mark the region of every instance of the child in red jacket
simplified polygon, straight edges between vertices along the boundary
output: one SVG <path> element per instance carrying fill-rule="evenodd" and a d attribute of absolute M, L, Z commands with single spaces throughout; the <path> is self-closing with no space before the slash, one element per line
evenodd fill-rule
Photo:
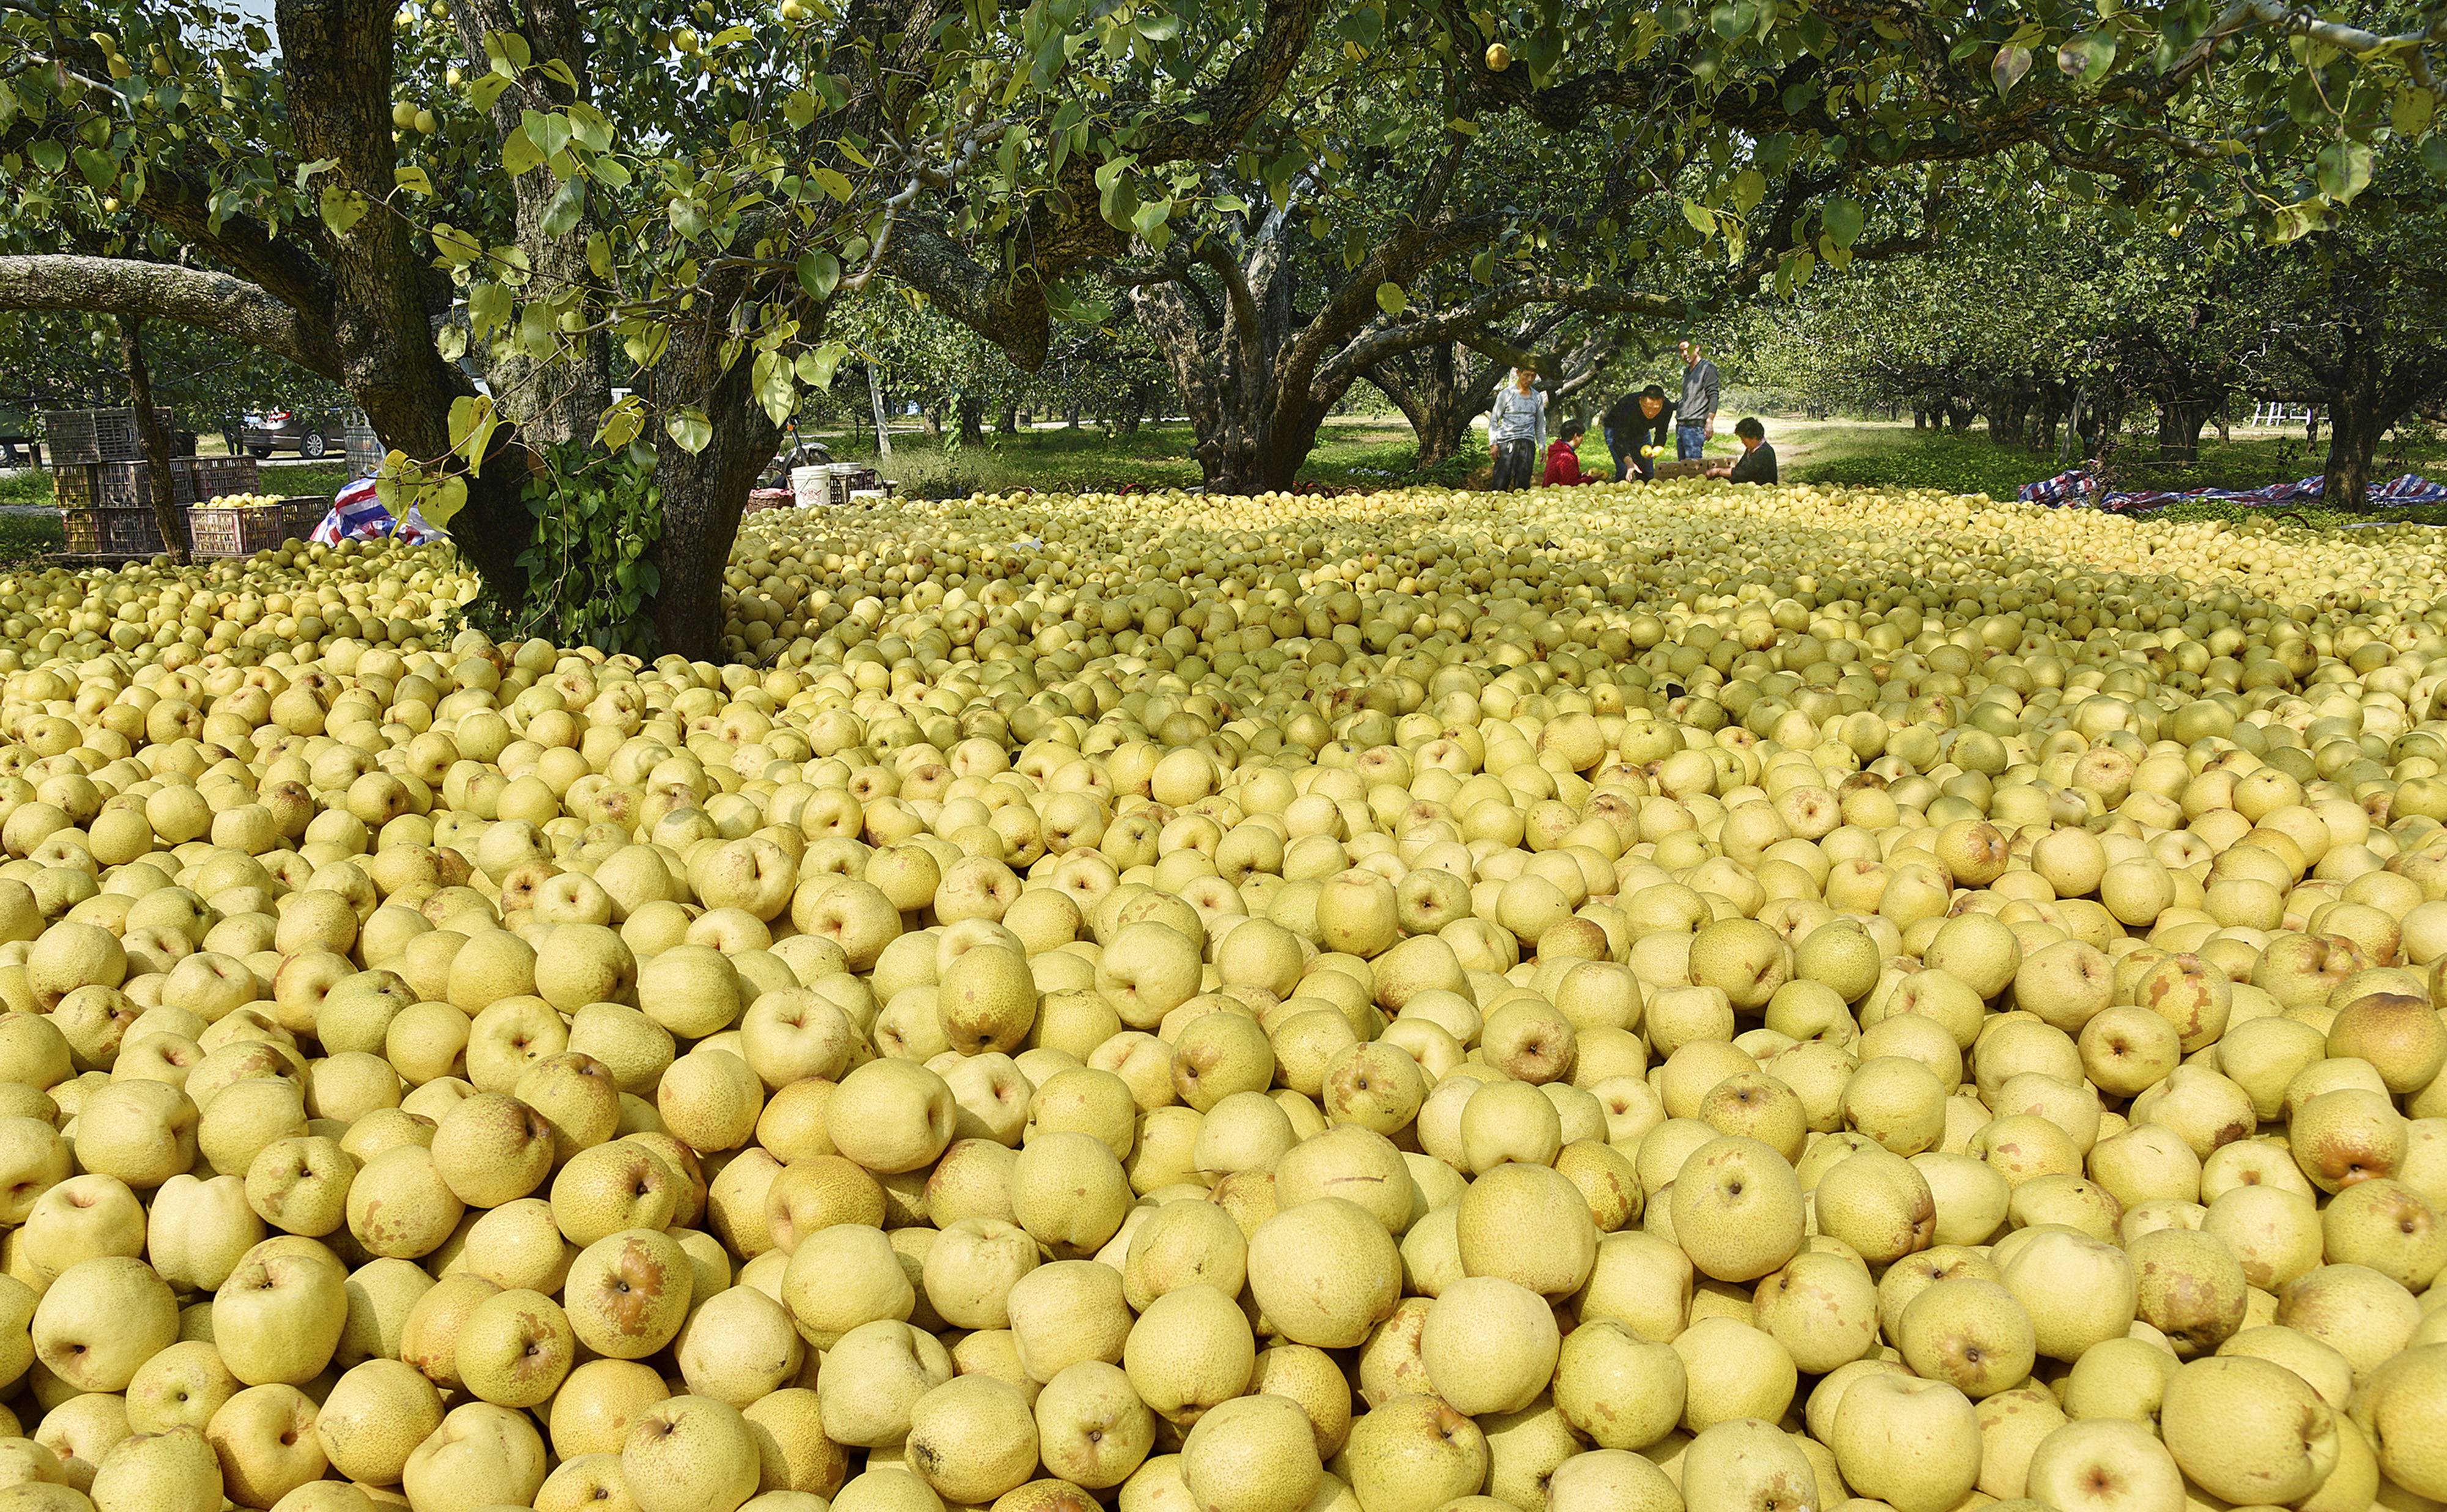
<path fill-rule="evenodd" d="M 1585 432 L 1585 425 L 1577 419 L 1565 423 L 1547 449 L 1544 483 L 1547 486 L 1562 486 L 1598 483 L 1606 480 L 1583 472 L 1575 444 Z"/>

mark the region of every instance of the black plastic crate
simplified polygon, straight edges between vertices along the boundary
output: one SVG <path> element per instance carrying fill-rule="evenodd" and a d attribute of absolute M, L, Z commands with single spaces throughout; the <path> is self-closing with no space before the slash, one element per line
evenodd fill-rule
<path fill-rule="evenodd" d="M 156 519 L 151 511 L 93 508 L 65 508 L 61 509 L 65 555 L 137 559 L 161 555 L 166 549 Z M 182 512 L 181 529 L 188 528 Z"/>
<path fill-rule="evenodd" d="M 110 408 L 42 411 L 40 417 L 47 451 L 55 466 L 142 459 L 143 449 L 135 408 L 129 406 Z M 171 409 L 157 406 L 157 414 L 165 431 L 177 428 Z"/>
<path fill-rule="evenodd" d="M 62 508 L 151 509 L 150 463 L 140 461 L 94 463 L 59 466 L 54 473 L 55 495 Z M 173 502 L 184 507 L 220 496 L 260 492 L 261 467 L 252 457 L 175 458 L 170 462 Z"/>

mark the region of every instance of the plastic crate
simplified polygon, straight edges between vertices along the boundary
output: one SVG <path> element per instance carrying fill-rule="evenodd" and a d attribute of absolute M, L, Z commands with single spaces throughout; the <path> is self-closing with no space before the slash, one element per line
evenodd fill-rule
<path fill-rule="evenodd" d="M 282 541 L 293 539 L 305 543 L 332 508 L 332 496 L 293 496 L 283 499 L 281 511 Z"/>
<path fill-rule="evenodd" d="M 46 443 L 54 466 L 141 459 L 143 450 L 135 409 L 129 406 L 110 408 L 42 411 L 40 417 Z M 172 412 L 167 406 L 157 406 L 157 413 L 165 431 L 176 429 Z"/>
<path fill-rule="evenodd" d="M 279 547 L 284 538 L 283 508 L 276 504 L 237 507 L 197 506 L 187 512 L 193 555 L 198 557 L 238 558 Z"/>
<path fill-rule="evenodd" d="M 157 520 L 151 511 L 89 508 L 65 508 L 61 510 L 65 555 L 137 559 L 158 556 L 166 550 Z"/>
<path fill-rule="evenodd" d="M 54 473 L 55 495 L 62 508 L 151 509 L 149 462 L 91 463 L 57 468 Z M 170 462 L 173 502 L 183 507 L 221 496 L 260 491 L 260 463 L 250 457 L 217 457 L 213 458 L 175 458 Z"/>
<path fill-rule="evenodd" d="M 349 427 L 344 436 L 345 457 L 351 481 L 368 476 L 378 470 L 386 454 L 386 448 L 370 425 L 357 425 Z"/>
<path fill-rule="evenodd" d="M 760 489 L 751 490 L 742 513 L 750 514 L 792 507 L 793 496 L 788 489 Z"/>

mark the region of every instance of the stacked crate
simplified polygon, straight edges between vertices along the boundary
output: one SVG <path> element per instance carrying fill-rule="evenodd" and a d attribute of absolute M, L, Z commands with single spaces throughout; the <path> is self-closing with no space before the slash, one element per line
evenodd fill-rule
<path fill-rule="evenodd" d="M 42 411 L 39 417 L 47 452 L 54 466 L 138 460 L 143 456 L 136 411 L 131 406 L 112 408 Z M 156 409 L 164 431 L 175 429 L 173 413 L 165 406 Z"/>
<path fill-rule="evenodd" d="M 168 550 L 153 512 L 151 463 L 145 458 L 134 408 L 46 411 L 41 415 L 67 555 L 114 558 L 142 558 Z M 218 496 L 257 492 L 262 471 L 255 458 L 177 456 L 169 460 L 172 501 L 184 512 Z M 254 537 L 229 520 L 199 521 L 181 517 L 182 547 L 193 545 L 199 527 L 208 541 L 238 543 Z M 157 411 L 164 429 L 175 429 L 175 416 L 165 407 Z M 218 517 L 237 511 L 202 511 Z"/>

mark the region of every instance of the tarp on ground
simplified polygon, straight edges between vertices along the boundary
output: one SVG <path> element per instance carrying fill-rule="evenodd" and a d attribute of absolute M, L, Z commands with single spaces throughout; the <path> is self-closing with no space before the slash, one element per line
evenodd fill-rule
<path fill-rule="evenodd" d="M 2078 507 L 2128 514 L 2151 511 L 2186 501 L 2231 502 L 2247 508 L 2273 508 L 2323 499 L 2324 478 L 2316 476 L 2251 490 L 2197 489 L 2189 491 L 2153 490 L 2102 492 L 2100 481 L 2093 468 L 2077 467 L 2018 490 L 2018 501 L 2058 507 Z M 2447 483 L 2434 482 L 2416 474 L 2406 474 L 2369 489 L 2366 507 L 2400 508 L 2447 502 Z"/>
<path fill-rule="evenodd" d="M 378 498 L 376 479 L 370 477 L 355 481 L 335 495 L 332 508 L 311 535 L 312 543 L 333 545 L 344 539 L 373 539 L 394 538 L 407 544 L 419 544 L 443 538 L 443 533 L 427 524 L 412 505 L 405 521 L 396 520 Z"/>

